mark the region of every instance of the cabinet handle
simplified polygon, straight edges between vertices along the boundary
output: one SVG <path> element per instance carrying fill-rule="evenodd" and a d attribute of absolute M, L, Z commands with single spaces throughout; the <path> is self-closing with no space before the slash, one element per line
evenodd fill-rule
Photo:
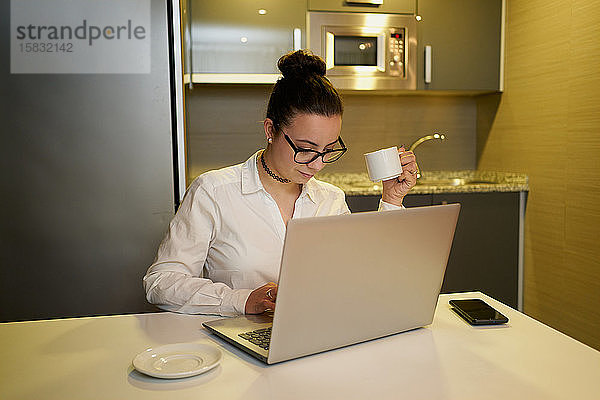
<path fill-rule="evenodd" d="M 301 29 L 299 28 L 295 28 L 293 32 L 293 41 L 294 51 L 300 50 L 302 45 L 301 40 Z"/>
<path fill-rule="evenodd" d="M 424 76 L 425 83 L 431 83 L 432 79 L 432 48 L 430 45 L 426 45 L 424 49 L 425 49 L 424 66 L 425 67 Z"/>

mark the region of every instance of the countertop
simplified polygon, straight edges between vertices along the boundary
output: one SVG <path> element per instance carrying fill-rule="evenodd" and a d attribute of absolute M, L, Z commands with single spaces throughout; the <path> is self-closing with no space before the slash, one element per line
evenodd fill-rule
<path fill-rule="evenodd" d="M 426 327 L 339 349 L 269 366 L 263 364 L 207 332 L 200 323 L 218 317 L 212 316 L 159 313 L 7 323 L 0 324 L 1 356 L 0 399 L 126 399 L 131 400 L 198 399 L 258 400 L 353 399 L 491 399 L 597 399 L 600 391 L 600 352 L 593 349 L 481 293 L 440 295 L 432 324 Z M 223 356 L 219 366 L 199 376 L 168 380 L 145 376 L 133 369 L 132 359 L 147 348 L 168 344 L 189 342 L 205 344 L 221 349 Z M 508 325 L 471 327 L 450 310 L 449 299 L 480 298 L 509 318 Z M 356 315 L 357 324 L 368 322 L 368 316 Z"/>
<path fill-rule="evenodd" d="M 513 192 L 528 191 L 528 179 L 527 174 L 506 172 L 470 170 L 461 171 L 428 171 L 423 173 L 416 186 L 411 190 L 410 194 L 458 193 L 505 192 Z M 380 195 L 382 187 L 381 182 L 370 182 L 367 173 L 323 173 L 317 175 L 316 178 L 340 187 L 348 195 Z"/>

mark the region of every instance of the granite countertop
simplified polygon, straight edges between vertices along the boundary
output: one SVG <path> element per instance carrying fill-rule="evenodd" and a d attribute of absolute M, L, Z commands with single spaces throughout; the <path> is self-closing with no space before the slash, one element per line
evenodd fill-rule
<path fill-rule="evenodd" d="M 526 174 L 504 172 L 469 170 L 461 171 L 425 171 L 417 184 L 410 192 L 410 194 L 456 193 L 499 192 L 511 192 L 528 191 L 528 178 Z M 366 173 L 323 173 L 317 175 L 316 178 L 333 184 L 341 188 L 348 195 L 381 195 L 381 182 L 371 182 Z"/>

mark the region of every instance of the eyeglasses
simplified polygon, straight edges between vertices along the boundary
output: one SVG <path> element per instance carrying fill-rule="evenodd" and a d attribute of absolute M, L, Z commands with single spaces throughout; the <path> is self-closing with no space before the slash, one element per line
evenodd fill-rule
<path fill-rule="evenodd" d="M 342 148 L 340 149 L 325 150 L 324 152 L 320 152 L 315 150 L 299 148 L 293 143 L 289 136 L 282 131 L 285 138 L 288 143 L 294 151 L 294 162 L 301 164 L 309 164 L 321 156 L 323 163 L 332 163 L 338 160 L 347 150 L 347 149 L 340 136 L 337 140 Z"/>

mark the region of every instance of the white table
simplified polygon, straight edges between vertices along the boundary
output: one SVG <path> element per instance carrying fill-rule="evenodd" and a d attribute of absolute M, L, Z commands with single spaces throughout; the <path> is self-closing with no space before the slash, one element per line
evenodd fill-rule
<path fill-rule="evenodd" d="M 264 365 L 206 332 L 200 323 L 215 317 L 159 313 L 0 324 L 0 399 L 171 399 L 346 399 L 600 399 L 600 353 L 480 293 L 440 295 L 434 322 L 431 326 L 369 342 L 270 366 Z M 204 375 L 176 380 L 164 380 L 148 377 L 133 370 L 131 362 L 134 356 L 148 347 L 179 342 L 209 343 L 220 348 L 224 354 L 220 366 Z M 480 297 L 509 317 L 509 325 L 494 327 L 473 327 L 464 322 L 449 309 L 448 299 Z"/>

